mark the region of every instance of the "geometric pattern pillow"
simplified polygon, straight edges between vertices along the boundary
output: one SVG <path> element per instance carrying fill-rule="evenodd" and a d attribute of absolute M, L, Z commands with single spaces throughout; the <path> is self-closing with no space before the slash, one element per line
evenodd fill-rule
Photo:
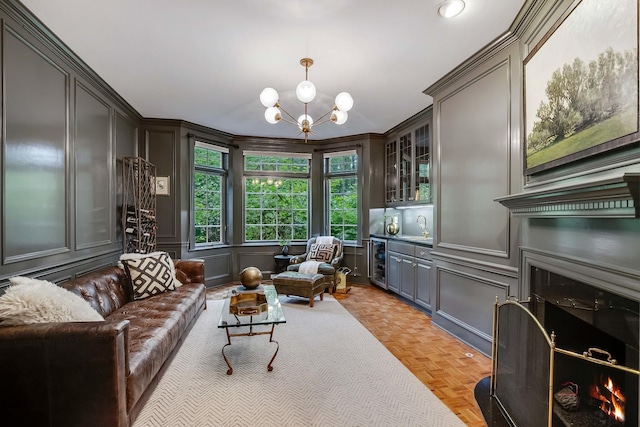
<path fill-rule="evenodd" d="M 126 272 L 130 279 L 133 286 L 133 295 L 135 300 L 143 299 L 171 290 L 175 290 L 173 267 L 173 262 L 167 252 L 156 252 L 143 257 L 130 259 L 125 258 L 121 260 Z"/>
<path fill-rule="evenodd" d="M 312 260 L 329 263 L 332 261 L 335 251 L 338 247 L 334 244 L 321 244 L 313 243 L 311 247 L 306 259 L 308 261 Z"/>

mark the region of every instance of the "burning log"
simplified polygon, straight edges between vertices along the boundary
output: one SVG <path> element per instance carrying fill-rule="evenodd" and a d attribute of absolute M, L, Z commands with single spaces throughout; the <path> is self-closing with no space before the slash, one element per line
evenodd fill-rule
<path fill-rule="evenodd" d="M 620 387 L 616 385 L 609 376 L 605 381 L 602 377 L 590 387 L 590 397 L 599 402 L 599 407 L 603 412 L 616 421 L 623 422 L 625 421 L 625 398 Z"/>

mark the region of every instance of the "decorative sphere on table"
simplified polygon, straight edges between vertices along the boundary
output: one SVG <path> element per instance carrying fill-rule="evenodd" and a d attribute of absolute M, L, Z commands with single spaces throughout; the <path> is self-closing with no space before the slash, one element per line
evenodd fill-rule
<path fill-rule="evenodd" d="M 240 275 L 240 279 L 243 286 L 248 289 L 253 289 L 257 288 L 261 284 L 263 277 L 262 273 L 258 268 L 254 267 L 248 267 L 243 269 Z"/>

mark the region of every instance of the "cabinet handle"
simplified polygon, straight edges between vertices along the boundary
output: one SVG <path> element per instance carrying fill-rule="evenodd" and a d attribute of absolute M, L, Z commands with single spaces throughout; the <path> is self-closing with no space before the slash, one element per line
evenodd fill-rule
<path fill-rule="evenodd" d="M 422 256 L 426 255 L 426 252 L 424 251 L 420 251 L 420 255 Z"/>

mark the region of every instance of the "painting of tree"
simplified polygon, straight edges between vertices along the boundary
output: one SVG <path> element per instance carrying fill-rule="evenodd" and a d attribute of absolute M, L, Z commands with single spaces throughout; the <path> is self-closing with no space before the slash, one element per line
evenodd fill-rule
<path fill-rule="evenodd" d="M 594 0 L 583 0 L 560 24 L 550 32 L 525 60 L 525 95 L 526 135 L 525 170 L 529 174 L 557 166 L 613 148 L 633 140 L 625 137 L 638 132 L 638 75 L 637 0 L 606 1 Z"/>

